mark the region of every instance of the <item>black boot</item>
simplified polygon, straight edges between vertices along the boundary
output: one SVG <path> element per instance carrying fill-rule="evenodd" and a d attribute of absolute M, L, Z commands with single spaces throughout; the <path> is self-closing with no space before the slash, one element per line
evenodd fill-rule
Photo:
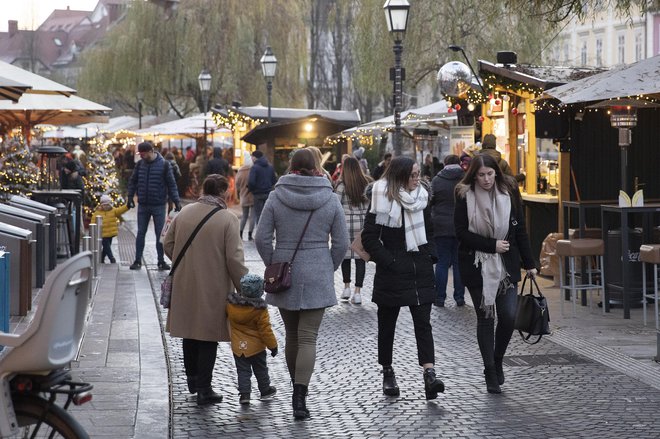
<path fill-rule="evenodd" d="M 488 367 L 484 369 L 484 372 L 486 383 L 488 393 L 498 394 L 501 393 L 501 389 L 498 383 L 497 375 L 494 366 L 492 367 Z"/>
<path fill-rule="evenodd" d="M 251 241 L 253 240 L 252 233 L 253 232 L 248 232 L 248 240 Z"/>
<path fill-rule="evenodd" d="M 187 383 L 188 389 L 191 394 L 195 394 L 197 392 L 196 383 L 196 376 L 191 375 L 187 375 Z"/>
<path fill-rule="evenodd" d="M 222 402 L 223 397 L 212 390 L 213 389 L 209 387 L 201 389 L 199 387 L 197 390 L 197 405 L 203 405 L 214 404 Z"/>
<path fill-rule="evenodd" d="M 426 399 L 429 400 L 437 398 L 438 392 L 443 393 L 444 391 L 444 384 L 441 380 L 436 377 L 436 373 L 434 368 L 426 368 L 423 375 L 424 379 Z"/>
<path fill-rule="evenodd" d="M 243 240 L 243 230 L 240 230 L 240 239 Z"/>
<path fill-rule="evenodd" d="M 399 396 L 400 392 L 396 379 L 394 371 L 391 366 L 384 366 L 381 372 L 383 375 L 383 393 L 388 396 Z"/>
<path fill-rule="evenodd" d="M 497 379 L 498 383 L 500 386 L 504 384 L 505 380 L 503 369 L 503 359 L 501 358 L 495 358 L 495 362 L 494 362 Z"/>
<path fill-rule="evenodd" d="M 295 419 L 305 419 L 310 417 L 309 411 L 306 407 L 306 399 L 308 388 L 307 386 L 300 384 L 294 384 L 292 400 L 293 414 Z"/>

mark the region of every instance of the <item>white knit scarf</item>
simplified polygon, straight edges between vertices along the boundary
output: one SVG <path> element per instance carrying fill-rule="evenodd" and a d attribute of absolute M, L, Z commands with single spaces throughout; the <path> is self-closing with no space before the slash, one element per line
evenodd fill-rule
<path fill-rule="evenodd" d="M 371 209 L 370 212 L 376 214 L 376 223 L 388 227 L 397 228 L 402 226 L 402 209 L 405 216 L 405 235 L 407 251 L 418 251 L 419 246 L 427 243 L 423 211 L 426 207 L 428 203 L 428 194 L 425 188 L 420 185 L 414 191 L 409 192 L 401 188 L 399 192 L 401 203 L 396 200 L 389 200 L 387 194 L 387 184 L 386 180 L 379 180 L 374 183 L 372 191 Z"/>
<path fill-rule="evenodd" d="M 509 195 L 500 191 L 496 184 L 491 191 L 484 191 L 479 185 L 475 183 L 475 189 L 467 191 L 466 197 L 469 223 L 468 230 L 482 236 L 499 240 L 505 240 L 508 234 L 511 205 L 511 200 Z M 487 253 L 480 251 L 475 251 L 474 265 L 478 267 L 481 262 L 481 272 L 483 285 L 482 292 L 483 299 L 480 308 L 485 311 L 487 318 L 494 316 L 494 303 L 502 282 L 507 278 L 506 268 L 500 253 Z"/>

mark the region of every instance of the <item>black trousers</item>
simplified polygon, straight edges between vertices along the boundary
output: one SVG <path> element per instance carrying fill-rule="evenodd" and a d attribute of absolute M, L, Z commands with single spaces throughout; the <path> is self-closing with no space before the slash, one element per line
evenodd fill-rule
<path fill-rule="evenodd" d="M 238 384 L 239 393 L 251 393 L 251 379 L 253 371 L 257 381 L 259 390 L 262 394 L 270 388 L 270 381 L 267 364 L 267 355 L 265 350 L 250 357 L 245 357 L 244 355 L 238 356 L 234 353 L 234 358 L 237 370 Z"/>
<path fill-rule="evenodd" d="M 477 338 L 480 351 L 485 367 L 490 369 L 494 364 L 495 360 L 501 361 L 504 356 L 514 330 L 514 326 L 517 303 L 517 285 L 514 285 L 505 292 L 497 295 L 495 301 L 495 309 L 497 317 L 497 324 L 495 328 L 495 317 L 486 318 L 485 313 L 480 307 L 483 295 L 481 287 L 473 288 L 468 288 L 471 297 L 474 305 L 477 316 Z"/>
<path fill-rule="evenodd" d="M 111 248 L 113 237 L 105 237 L 103 238 L 102 239 L 102 261 L 104 261 L 106 257 L 106 256 L 111 259 L 115 259 L 114 258 Z"/>
<path fill-rule="evenodd" d="M 196 377 L 197 390 L 208 389 L 211 387 L 212 376 L 217 352 L 217 342 L 204 341 L 184 338 L 182 344 L 183 348 L 184 364 L 186 375 Z"/>
<path fill-rule="evenodd" d="M 428 304 L 409 307 L 413 322 L 418 354 L 418 360 L 420 365 L 428 363 L 435 363 L 434 352 L 434 344 L 430 320 L 430 316 L 432 305 Z M 383 366 L 392 366 L 393 346 L 396 324 L 401 307 L 391 307 L 378 305 L 378 362 Z"/>
<path fill-rule="evenodd" d="M 355 287 L 362 288 L 366 270 L 366 262 L 362 259 L 355 259 L 356 272 L 355 275 Z M 341 264 L 341 266 L 343 281 L 346 284 L 350 284 L 351 280 L 351 262 L 354 259 L 344 259 Z"/>

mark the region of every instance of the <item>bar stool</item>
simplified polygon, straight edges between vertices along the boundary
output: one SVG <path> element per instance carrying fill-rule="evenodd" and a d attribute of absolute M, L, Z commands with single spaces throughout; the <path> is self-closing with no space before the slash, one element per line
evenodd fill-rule
<path fill-rule="evenodd" d="M 576 309 L 578 290 L 589 290 L 589 306 L 591 310 L 592 304 L 591 293 L 594 291 L 601 291 L 603 300 L 605 300 L 604 293 L 603 265 L 604 243 L 602 239 L 574 239 L 572 240 L 561 240 L 557 241 L 556 253 L 561 258 L 568 258 L 570 282 L 567 286 L 564 273 L 564 265 L 563 261 L 559 263 L 560 273 L 560 302 L 562 315 L 564 315 L 564 299 L 561 292 L 565 291 L 569 291 L 573 304 L 573 315 L 576 316 Z M 576 284 L 576 275 L 579 276 L 576 272 L 576 266 L 575 259 L 581 257 L 586 257 L 588 266 L 586 271 L 587 275 L 587 282 L 584 284 L 584 279 L 580 278 L 580 284 Z M 600 284 L 595 283 L 594 275 L 599 275 L 600 279 Z M 596 260 L 596 266 L 592 268 L 592 257 Z M 603 306 L 603 314 L 605 311 L 605 306 Z"/>
<path fill-rule="evenodd" d="M 642 279 L 643 303 L 644 325 L 646 326 L 647 322 L 646 309 L 646 304 L 647 298 L 653 298 L 654 300 L 655 316 L 656 330 L 660 331 L 660 322 L 658 318 L 658 266 L 660 263 L 660 244 L 654 244 L 652 245 L 642 245 L 640 248 L 640 253 L 639 258 L 642 263 L 643 268 Z M 653 294 L 647 293 L 646 282 L 647 284 L 646 269 L 646 264 L 652 264 L 653 268 L 654 288 Z"/>

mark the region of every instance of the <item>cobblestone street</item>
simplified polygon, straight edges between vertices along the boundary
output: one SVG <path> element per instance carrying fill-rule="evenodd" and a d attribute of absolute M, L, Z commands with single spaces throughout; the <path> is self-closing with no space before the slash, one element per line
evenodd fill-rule
<path fill-rule="evenodd" d="M 446 392 L 433 401 L 425 401 L 421 368 L 417 365 L 415 341 L 409 312 L 402 310 L 397 327 L 394 364 L 401 392 L 398 398 L 385 397 L 381 390 L 382 379 L 376 353 L 376 306 L 369 300 L 375 265 L 368 264 L 362 306 L 341 303 L 326 312 L 319 336 L 317 364 L 309 390 L 308 405 L 312 415 L 308 421 L 295 421 L 291 414 L 291 389 L 284 359 L 284 327 L 276 309 L 270 307 L 271 319 L 281 350 L 276 358 L 268 357 L 271 379 L 279 391 L 273 400 L 261 402 L 253 390 L 251 406 L 241 406 L 238 402 L 235 367 L 229 344 L 220 344 L 214 375 L 214 389 L 224 395 L 224 401 L 216 406 L 198 407 L 195 398 L 187 392 L 180 340 L 165 336 L 171 371 L 172 437 L 231 437 L 252 438 L 275 437 L 354 437 L 399 438 L 407 437 L 498 438 L 526 437 L 535 438 L 657 438 L 660 430 L 657 411 L 660 406 L 660 388 L 655 382 L 645 383 L 622 372 L 635 369 L 632 359 L 622 361 L 619 368 L 609 367 L 608 350 L 598 352 L 602 359 L 582 355 L 564 346 L 579 345 L 580 339 L 563 332 L 555 344 L 551 335 L 535 346 L 525 345 L 515 333 L 505 360 L 506 383 L 500 396 L 486 393 L 475 331 L 476 320 L 472 306 L 457 308 L 448 300 L 446 308 L 433 308 L 432 315 L 436 354 L 436 369 L 446 385 Z M 159 284 L 166 273 L 156 271 L 153 245 L 148 244 L 145 253 L 154 294 L 159 294 Z M 252 272 L 262 274 L 264 267 L 252 242 L 245 241 L 246 262 Z M 335 274 L 336 291 L 341 291 L 343 285 L 339 269 Z M 163 323 L 167 312 L 160 310 Z"/>

